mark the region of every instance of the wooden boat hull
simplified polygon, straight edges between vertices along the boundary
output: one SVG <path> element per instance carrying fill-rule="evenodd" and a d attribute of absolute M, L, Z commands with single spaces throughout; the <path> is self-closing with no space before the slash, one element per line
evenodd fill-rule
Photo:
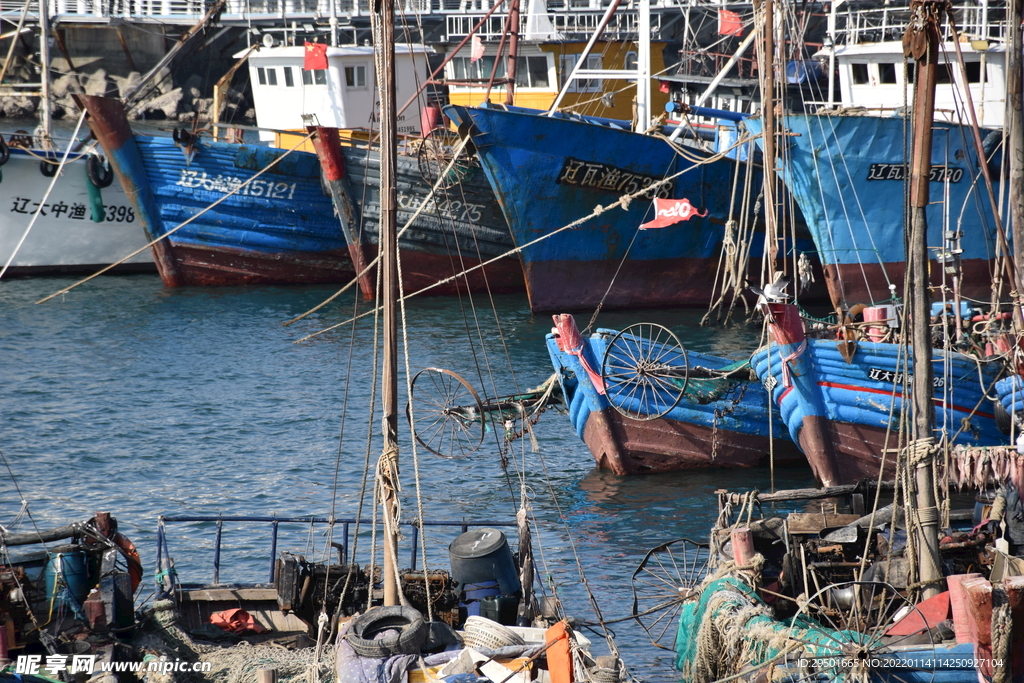
<path fill-rule="evenodd" d="M 150 241 L 162 237 L 155 247 L 157 266 L 166 286 L 268 284 L 302 284 L 350 281 L 356 275 L 347 239 L 341 230 L 331 202 L 321 189 L 319 161 L 313 153 L 195 140 L 187 148 L 168 138 L 133 134 L 120 103 L 102 98 L 82 97 L 91 123 Z M 405 294 L 439 282 L 512 248 L 512 240 L 483 177 L 474 191 L 459 190 L 473 198 L 457 205 L 438 200 L 411 227 L 399 244 Z M 362 238 L 371 258 L 375 252 L 379 199 L 376 171 L 377 155 L 371 150 L 347 150 L 359 192 Z M 509 291 L 522 288 L 522 274 L 514 256 L 468 278 L 469 290 Z M 399 222 L 410 219 L 429 188 L 420 176 L 415 159 L 402 158 L 400 165 Z M 429 294 L 449 294 L 467 289 L 467 278 L 430 289 Z M 258 178 L 253 177 L 276 160 L 280 160 Z"/>
<path fill-rule="evenodd" d="M 65 166 L 37 219 L 32 221 L 51 179 L 41 173 L 41 156 L 57 164 L 63 155 L 37 150 L 28 151 L 12 147 L 8 161 L 1 167 L 0 198 L 4 218 L 0 222 L 0 267 L 10 262 L 4 277 L 84 272 L 94 272 L 145 247 L 147 243 L 127 197 L 117 182 L 105 188 L 90 187 L 86 172 L 86 159 L 74 157 Z M 151 250 L 145 249 L 116 268 L 116 272 L 155 272 Z"/>
<path fill-rule="evenodd" d="M 900 345 L 859 341 L 848 347 L 849 361 L 843 356 L 844 341 L 805 338 L 798 309 L 791 305 L 769 303 L 770 327 L 776 344 L 757 351 L 750 362 L 762 383 L 768 386 L 794 441 L 800 446 L 822 485 L 844 485 L 878 475 L 885 449 L 896 449 L 907 444 L 899 438 L 900 420 L 911 420 L 911 395 L 904 396 L 902 368 L 913 366 Z M 952 443 L 984 446 L 1000 444 L 1006 439 L 997 426 L 991 394 L 1000 370 L 996 364 L 979 362 L 966 355 L 936 351 L 933 363 L 936 389 L 933 396 L 936 429 L 947 427 Z M 888 453 L 886 471 L 894 464 L 895 453 Z"/>
<path fill-rule="evenodd" d="M 718 386 L 704 386 L 704 392 L 684 394 L 676 405 L 663 416 L 648 420 L 629 418 L 613 407 L 606 393 L 598 390 L 600 361 L 616 331 L 599 330 L 582 341 L 582 348 L 567 350 L 571 340 L 581 338 L 570 315 L 555 316 L 557 333 L 547 335 L 547 347 L 565 396 L 570 420 L 600 467 L 622 475 L 644 474 L 716 467 L 751 467 L 769 463 L 770 443 L 768 432 L 767 394 L 759 384 L 748 379 L 720 380 Z M 789 434 L 776 411 L 773 415 L 772 433 L 775 438 L 775 459 L 778 464 L 802 462 L 803 458 L 789 438 Z M 687 351 L 688 362 L 709 369 L 727 368 L 737 364 L 729 359 Z M 698 380 L 694 379 L 687 385 L 696 390 Z"/>
<path fill-rule="evenodd" d="M 444 112 L 472 135 L 476 151 L 521 254 L 531 309 L 534 313 L 589 309 L 601 304 L 606 309 L 708 305 L 715 296 L 713 286 L 731 213 L 739 211 L 741 196 L 733 197 L 732 189 L 737 170 L 745 178 L 747 164 L 727 157 L 711 161 L 709 154 L 690 149 L 685 157 L 660 138 L 638 134 L 602 120 L 540 115 L 535 111 L 513 108 L 448 106 Z M 640 225 L 653 219 L 651 198 L 634 198 L 625 209 L 614 205 L 621 199 L 678 172 L 678 177 L 655 190 L 661 198 L 687 198 L 696 209 L 709 213 L 660 229 L 637 231 Z M 754 233 L 748 263 L 740 265 L 758 281 L 764 233 Z M 797 250 L 814 253 L 809 237 L 797 241 Z M 600 207 L 606 207 L 603 213 L 573 226 Z M 760 171 L 755 169 L 752 183 L 761 184 Z M 793 243 L 786 243 L 785 253 L 791 253 Z"/>
<path fill-rule="evenodd" d="M 769 463 L 770 441 L 766 435 L 747 434 L 706 425 L 663 418 L 647 421 L 629 419 L 609 407 L 602 410 L 590 412 L 584 428 L 583 439 L 599 467 L 621 475 L 648 474 L 715 467 L 734 468 L 762 466 Z M 775 454 L 776 462 L 790 464 L 804 460 L 793 444 L 782 441 L 776 444 Z"/>
<path fill-rule="evenodd" d="M 904 222 L 892 208 L 904 206 L 906 123 L 901 117 L 822 114 L 785 116 L 791 149 L 782 176 L 801 211 L 825 269 L 830 296 L 836 310 L 860 303 L 869 305 L 888 302 L 894 294 L 903 298 L 905 260 L 904 245 Z M 928 246 L 962 249 L 960 288 L 964 296 L 987 302 L 991 297 L 992 274 L 998 249 L 995 222 L 983 182 L 975 181 L 981 174 L 969 127 L 936 121 L 933 131 L 931 202 L 927 208 Z M 942 267 L 931 267 L 931 283 L 952 286 Z M 944 230 L 960 230 L 965 237 L 955 244 L 944 240 Z M 754 118 L 743 121 L 750 133 L 760 134 L 762 122 Z M 998 181 L 994 193 L 999 196 Z"/>

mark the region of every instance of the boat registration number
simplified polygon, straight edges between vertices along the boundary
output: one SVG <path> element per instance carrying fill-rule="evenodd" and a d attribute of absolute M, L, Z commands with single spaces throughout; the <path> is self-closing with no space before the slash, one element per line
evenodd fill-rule
<path fill-rule="evenodd" d="M 874 163 L 870 165 L 867 180 L 871 181 L 878 180 L 893 180 L 902 181 L 906 179 L 907 167 L 902 164 Z M 944 182 L 957 183 L 962 179 L 964 172 L 963 168 L 944 166 L 931 166 L 930 182 Z"/>
<path fill-rule="evenodd" d="M 652 194 L 662 198 L 669 198 L 672 191 L 672 183 L 662 183 L 663 178 L 649 175 L 636 173 L 607 164 L 568 157 L 565 160 L 556 180 L 556 184 L 573 186 L 600 191 L 610 192 L 621 195 L 630 195 L 649 187 L 655 183 L 661 183 Z"/>
<path fill-rule="evenodd" d="M 269 199 L 284 199 L 289 200 L 293 198 L 297 183 L 290 183 L 259 179 L 250 180 L 221 174 L 211 176 L 205 172 L 187 169 L 182 169 L 180 178 L 175 185 L 187 188 L 196 188 L 226 194 L 233 192 L 244 196 L 261 197 Z"/>

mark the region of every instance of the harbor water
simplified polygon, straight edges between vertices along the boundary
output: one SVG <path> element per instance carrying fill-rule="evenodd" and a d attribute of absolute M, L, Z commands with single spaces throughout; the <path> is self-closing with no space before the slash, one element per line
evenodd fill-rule
<path fill-rule="evenodd" d="M 14 476 L 0 471 L 0 524 L 9 527 L 26 500 L 31 516 L 17 530 L 47 529 L 109 510 L 139 549 L 152 587 L 158 515 L 330 516 L 355 517 L 367 455 L 375 463 L 381 449 L 375 438 L 367 449 L 368 432 L 379 433 L 379 407 L 369 425 L 374 337 L 372 316 L 297 344 L 301 337 L 349 319 L 354 303 L 345 297 L 290 327 L 282 324 L 328 298 L 335 286 L 165 289 L 155 274 L 97 278 L 42 305 L 34 302 L 75 282 L 61 277 L 0 281 L 0 449 Z M 568 611 L 585 622 L 597 622 L 588 589 L 606 621 L 629 616 L 632 606 L 631 575 L 650 547 L 680 537 L 704 541 L 716 515 L 715 489 L 770 488 L 769 469 L 708 471 L 626 478 L 599 471 L 565 416 L 549 409 L 535 427 L 537 452 L 528 439 L 515 442 L 506 477 L 495 440 L 490 434 L 473 456 L 451 461 L 417 448 L 416 462 L 406 436 L 401 454 L 403 520 L 419 517 L 414 472 L 419 469 L 424 518 L 512 520 L 515 509 L 509 489 L 520 490 L 515 468 L 522 466 L 538 524 L 534 541 L 540 578 L 554 583 Z M 491 299 L 423 298 L 408 300 L 405 313 L 410 371 L 439 366 L 460 373 L 486 398 L 539 386 L 553 371 L 543 342 L 551 318 L 531 316 L 524 295 L 505 295 Z M 594 326 L 619 328 L 634 322 L 659 322 L 676 330 L 687 348 L 743 358 L 760 340 L 760 326 L 699 328 L 702 310 L 659 310 L 602 314 Z M 269 530 L 265 525 L 225 526 L 220 581 L 266 581 L 270 559 Z M 213 524 L 168 526 L 169 546 L 181 581 L 199 582 L 213 579 Z M 624 619 L 608 626 L 633 674 L 648 681 L 678 681 L 670 652 L 655 648 L 635 623 Z M 278 550 L 294 550 L 319 559 L 323 528 L 282 524 Z M 814 485 L 809 469 L 778 469 L 773 475 L 778 489 Z M 427 566 L 446 568 L 448 538 L 429 532 Z M 590 315 L 579 315 L 581 329 Z"/>

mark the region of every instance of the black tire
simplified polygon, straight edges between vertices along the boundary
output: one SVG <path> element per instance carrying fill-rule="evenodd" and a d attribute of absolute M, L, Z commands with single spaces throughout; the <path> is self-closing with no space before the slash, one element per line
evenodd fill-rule
<path fill-rule="evenodd" d="M 1001 402 L 998 399 L 993 402 L 993 411 L 995 420 L 997 427 L 1002 434 L 1009 435 L 1011 432 L 1013 419 Z"/>
<path fill-rule="evenodd" d="M 345 637 L 352 649 L 361 657 L 376 658 L 384 658 L 401 654 L 419 654 L 429 631 L 420 611 L 410 607 L 390 606 L 375 609 L 356 618 Z M 399 633 L 375 640 L 376 635 L 388 629 L 398 629 Z"/>
<path fill-rule="evenodd" d="M 98 155 L 91 155 L 87 158 L 86 165 L 86 169 L 89 180 L 98 188 L 106 188 L 112 184 L 114 177 L 114 173 L 109 163 L 105 163 Z"/>
<path fill-rule="evenodd" d="M 4 165 L 9 160 L 10 154 L 9 147 L 6 141 L 0 135 L 0 166 Z"/>
<path fill-rule="evenodd" d="M 43 176 L 47 177 L 51 177 L 55 176 L 59 168 L 59 165 L 45 160 L 40 162 L 40 170 Z"/>

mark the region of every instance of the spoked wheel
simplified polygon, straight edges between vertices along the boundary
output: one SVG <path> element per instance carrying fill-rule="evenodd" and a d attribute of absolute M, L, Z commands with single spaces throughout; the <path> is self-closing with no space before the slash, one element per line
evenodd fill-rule
<path fill-rule="evenodd" d="M 918 629 L 908 627 L 909 623 L 927 624 L 921 612 L 890 584 L 879 582 L 846 582 L 826 586 L 812 596 L 794 617 L 786 634 L 786 666 L 792 673 L 784 677 L 788 681 L 842 681 L 853 683 L 881 680 L 897 683 L 930 683 L 938 667 L 934 643 L 926 627 L 922 633 L 905 634 Z"/>
<path fill-rule="evenodd" d="M 407 407 L 407 415 L 416 441 L 431 452 L 444 458 L 457 459 L 464 458 L 477 450 L 483 441 L 485 427 L 482 404 L 475 390 L 458 374 L 449 370 L 437 368 L 426 368 L 417 373 L 412 379 L 410 401 Z"/>
<path fill-rule="evenodd" d="M 677 539 L 658 546 L 650 550 L 633 573 L 631 581 L 633 593 L 632 616 L 648 634 L 653 644 L 664 649 L 673 650 L 680 612 L 685 601 L 696 598 L 699 593 L 698 588 L 709 571 L 710 550 L 708 545 L 694 542 L 687 539 Z"/>
<path fill-rule="evenodd" d="M 443 128 L 435 128 L 419 143 L 418 160 L 421 176 L 432 185 L 437 184 L 440 177 L 439 189 L 447 189 L 457 185 L 470 176 L 477 169 L 473 156 L 462 153 L 459 159 L 452 164 L 459 141 L 459 136 Z"/>
<path fill-rule="evenodd" d="M 651 323 L 639 323 L 630 326 L 616 334 L 608 346 L 602 362 L 602 375 L 608 400 L 619 413 L 632 419 L 644 421 L 661 418 L 676 406 L 685 392 L 688 379 L 688 364 L 686 352 L 677 336 L 664 326 Z"/>

